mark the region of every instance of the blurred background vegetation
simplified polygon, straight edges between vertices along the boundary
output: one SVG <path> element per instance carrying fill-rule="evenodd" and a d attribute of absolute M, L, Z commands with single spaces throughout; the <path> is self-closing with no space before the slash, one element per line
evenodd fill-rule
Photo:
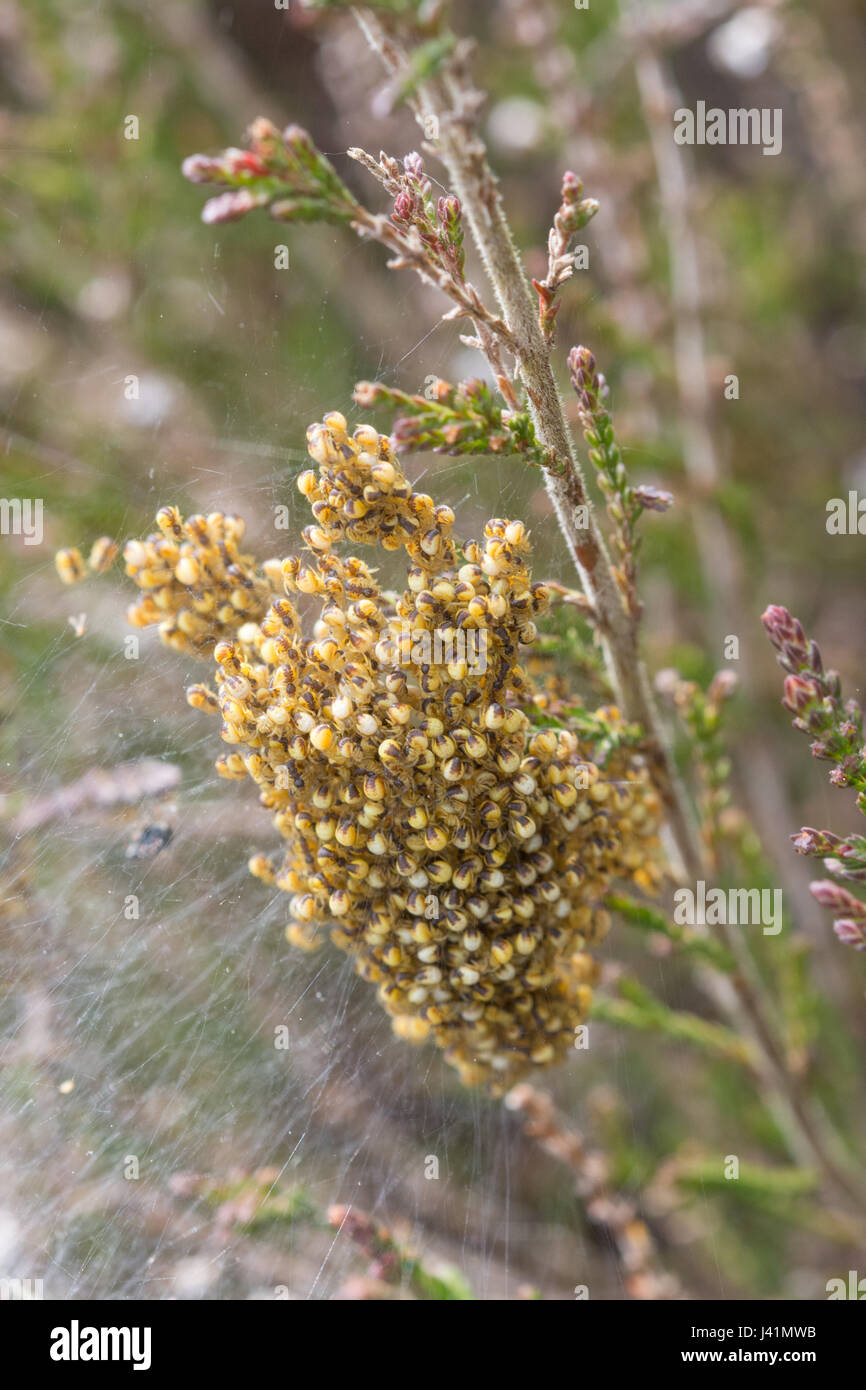
<path fill-rule="evenodd" d="M 304 521 L 295 487 L 307 424 L 334 408 L 356 420 L 351 387 L 363 377 L 418 392 L 431 372 L 455 381 L 482 365 L 437 318 L 438 297 L 339 228 L 283 228 L 260 217 L 236 227 L 200 224 L 201 193 L 179 175 L 184 156 L 236 144 L 255 115 L 304 124 L 352 188 L 378 209 L 378 194 L 342 151 L 352 144 L 403 156 L 421 138 L 386 86 L 350 15 L 245 0 L 0 2 L 0 399 L 3 415 L 0 495 L 45 500 L 44 542 L 0 541 L 0 778 L 3 1113 L 0 1119 L 0 1273 L 45 1278 L 46 1296 L 145 1297 L 339 1297 L 360 1258 L 322 1219 L 330 1203 L 354 1202 L 460 1272 L 479 1298 L 513 1297 L 525 1285 L 549 1297 L 623 1297 L 622 1274 L 576 1200 L 570 1175 L 538 1152 L 500 1105 L 464 1091 L 436 1056 L 401 1045 L 347 961 L 330 949 L 306 958 L 284 943 L 285 904 L 245 873 L 248 855 L 271 838 L 247 788 L 216 783 L 214 733 L 183 701 L 183 685 L 201 674 L 143 634 L 141 661 L 124 660 L 126 589 L 120 574 L 62 591 L 51 559 L 56 546 L 143 534 L 159 504 L 241 512 L 257 554 L 292 547 Z M 636 6 L 478 0 L 458 6 L 457 26 L 477 39 L 476 80 L 490 94 L 482 122 L 526 267 L 540 275 L 563 168 L 575 168 L 602 209 L 584 234 L 590 263 L 566 288 L 558 321 L 561 378 L 571 343 L 588 343 L 609 379 L 620 440 L 634 477 L 675 491 L 676 509 L 647 523 L 641 559 L 648 663 L 704 681 L 726 663 L 743 678 L 729 728 L 735 795 L 755 819 L 770 868 L 797 928 L 759 945 L 766 981 L 784 1015 L 791 1054 L 855 1152 L 863 1141 L 864 982 L 861 959 L 838 945 L 787 839 L 803 823 L 845 830 L 855 821 L 779 708 L 779 673 L 758 621 L 767 602 L 786 603 L 815 634 L 852 695 L 862 689 L 866 619 L 860 537 L 826 534 L 826 500 L 866 486 L 862 253 L 866 224 L 862 129 L 866 32 L 859 0 L 741 7 L 723 0 Z M 558 1103 L 604 1146 L 619 1184 L 640 1199 L 667 1262 L 693 1296 L 815 1298 L 863 1253 L 862 1234 L 808 1204 L 809 1173 L 792 1174 L 778 1134 L 740 1062 L 704 1036 L 676 1036 L 665 1010 L 707 1014 L 688 972 L 663 941 L 619 924 L 604 947 L 608 999 L 639 1001 L 593 1025 L 593 1046 L 550 1078 Z M 539 477 L 515 461 L 415 456 L 409 472 L 459 511 L 464 536 L 493 514 L 524 517 L 534 528 L 536 576 L 573 582 Z M 657 162 L 651 84 L 660 73 L 687 105 L 782 107 L 785 145 L 776 159 L 747 146 L 684 150 L 685 196 Z M 40 826 L 21 832 L 24 811 L 87 772 L 148 756 L 178 767 L 178 786 L 136 806 L 46 808 Z M 150 820 L 171 825 L 171 843 L 148 862 L 125 858 L 126 844 Z M 697 322 L 704 337 L 706 402 L 675 355 Z M 765 1177 L 735 1185 L 721 1179 L 724 1155 L 764 1164 Z M 717 477 L 705 485 L 687 455 L 709 437 Z M 682 293 L 683 256 L 699 266 L 699 298 Z M 274 507 L 283 502 L 299 524 L 274 538 Z M 725 663 L 723 636 L 739 637 L 741 661 Z M 713 549 L 719 518 L 732 569 Z M 289 244 L 289 269 L 275 269 L 274 246 Z M 128 894 L 141 899 L 140 920 L 123 917 Z M 290 1050 L 274 1049 L 274 1028 L 289 1027 Z M 728 374 L 739 377 L 739 400 L 723 398 Z M 439 1158 L 439 1181 L 424 1178 L 427 1156 Z M 123 1178 L 128 1156 L 139 1158 L 140 1179 Z M 648 988 L 663 1014 L 638 1005 Z"/>

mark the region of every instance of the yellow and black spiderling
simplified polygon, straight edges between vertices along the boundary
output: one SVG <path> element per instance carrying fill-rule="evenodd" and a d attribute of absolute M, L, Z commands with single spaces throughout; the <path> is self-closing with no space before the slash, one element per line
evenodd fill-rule
<path fill-rule="evenodd" d="M 187 693 L 194 708 L 219 714 L 226 751 L 216 765 L 222 777 L 252 778 L 283 842 L 282 854 L 254 856 L 250 871 L 290 895 L 289 940 L 305 948 L 317 946 L 324 928 L 378 992 L 399 1036 L 416 1042 L 431 1036 L 466 1083 L 501 1092 L 526 1072 L 564 1058 L 589 1008 L 597 968 L 590 951 L 610 925 L 600 902 L 614 877 L 653 883 L 660 807 L 646 769 L 629 749 L 616 749 L 602 773 L 572 728 L 535 728 L 525 711 L 543 691 L 525 665 L 550 594 L 530 577 L 530 543 L 522 522 L 495 518 L 458 553 L 452 510 L 411 488 L 387 438 L 365 424 L 351 434 L 336 411 L 308 430 L 309 453 L 316 466 L 297 481 L 313 512 L 304 554 L 258 566 L 238 549 L 244 525 L 236 516 L 181 517 L 173 507 L 160 510 L 157 534 L 126 546 L 126 569 L 144 593 L 130 615 L 139 626 L 158 622 L 163 642 L 214 660 L 215 685 L 196 684 Z M 404 591 L 386 594 L 363 559 L 334 552 L 341 543 L 405 550 L 408 562 Z M 296 604 L 299 595 L 316 599 L 319 613 L 308 636 Z M 614 731 L 621 724 L 615 708 L 594 713 Z"/>
<path fill-rule="evenodd" d="M 142 597 L 126 613 L 131 625 L 142 627 L 157 623 L 161 640 L 174 650 L 209 656 L 216 641 L 235 632 L 240 622 L 262 618 L 279 584 L 279 563 L 260 572 L 250 557 L 238 552 L 246 527 L 241 518 L 218 513 L 192 516 L 183 521 L 176 507 L 162 507 L 156 517 L 159 530 L 144 539 L 127 542 L 123 555 L 127 573 L 142 591 Z"/>
<path fill-rule="evenodd" d="M 85 578 L 87 571 L 81 552 L 75 547 L 58 550 L 55 556 L 55 566 L 62 583 L 69 585 L 76 584 Z"/>

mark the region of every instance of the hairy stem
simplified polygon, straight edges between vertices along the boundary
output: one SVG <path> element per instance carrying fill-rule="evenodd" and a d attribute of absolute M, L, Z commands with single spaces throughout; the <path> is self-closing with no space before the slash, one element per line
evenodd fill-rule
<path fill-rule="evenodd" d="M 483 142 L 474 127 L 475 93 L 451 71 L 419 84 L 411 104 L 425 129 L 438 128 L 435 151 L 445 164 L 512 338 L 519 374 L 528 395 L 537 437 L 555 458 L 556 466 L 545 471 L 546 489 L 585 591 L 593 604 L 614 689 L 625 716 L 643 727 L 657 785 L 664 800 L 673 838 L 684 869 L 690 877 L 698 877 L 705 861 L 687 798 L 678 778 L 639 653 L 637 626 L 627 611 L 614 577 L 605 541 L 596 521 L 577 457 L 527 279 L 508 226 Z M 357 11 L 358 24 L 392 75 L 407 70 L 407 56 L 370 11 Z"/>

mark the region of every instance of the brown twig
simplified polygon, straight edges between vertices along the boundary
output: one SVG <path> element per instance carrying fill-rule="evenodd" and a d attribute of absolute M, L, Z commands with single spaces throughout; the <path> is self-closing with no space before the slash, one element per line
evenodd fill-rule
<path fill-rule="evenodd" d="M 505 1106 L 521 1115 L 524 1132 L 574 1175 L 576 1192 L 583 1202 L 588 1219 L 608 1234 L 616 1250 L 623 1271 L 626 1293 L 634 1300 L 669 1300 L 685 1296 L 675 1276 L 659 1271 L 657 1250 L 651 1234 L 632 1200 L 615 1191 L 611 1185 L 608 1161 L 601 1151 L 589 1147 L 583 1136 L 569 1126 L 548 1094 L 528 1084 L 520 1084 L 505 1096 Z"/>

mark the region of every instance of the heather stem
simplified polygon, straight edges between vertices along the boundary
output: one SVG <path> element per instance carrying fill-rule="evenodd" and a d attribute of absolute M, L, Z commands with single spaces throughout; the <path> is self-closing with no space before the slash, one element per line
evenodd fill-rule
<path fill-rule="evenodd" d="M 438 123 L 437 153 L 445 165 L 514 342 L 520 376 L 526 390 L 538 439 L 554 456 L 558 466 L 545 471 L 545 484 L 561 529 L 584 588 L 594 607 L 611 679 L 626 718 L 643 726 L 657 784 L 664 800 L 676 847 L 687 876 L 699 877 L 705 861 L 686 796 L 677 776 L 638 650 L 637 627 L 624 604 L 613 573 L 605 542 L 594 516 L 553 373 L 549 351 L 486 156 L 486 150 L 473 125 L 474 95 L 450 72 L 437 79 L 418 84 L 415 106 L 422 124 Z M 355 11 L 362 30 L 392 74 L 405 69 L 406 57 L 369 11 Z"/>

